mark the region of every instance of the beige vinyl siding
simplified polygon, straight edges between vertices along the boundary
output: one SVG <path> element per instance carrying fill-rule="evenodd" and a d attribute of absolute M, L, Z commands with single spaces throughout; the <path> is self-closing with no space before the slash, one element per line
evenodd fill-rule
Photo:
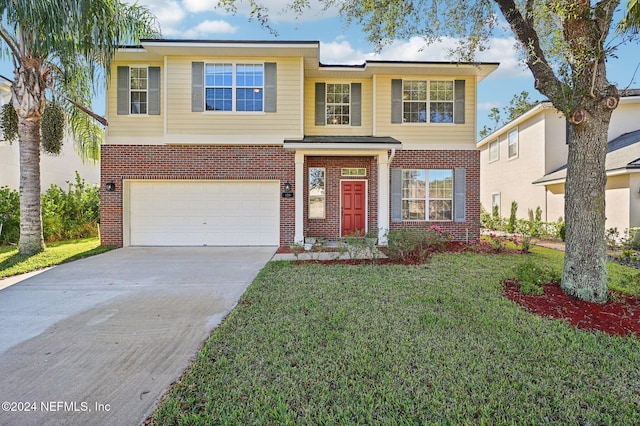
<path fill-rule="evenodd" d="M 305 116 L 304 121 L 304 131 L 305 135 L 314 136 L 339 135 L 344 136 L 371 136 L 373 131 L 372 117 L 373 103 L 373 91 L 372 80 L 368 79 L 348 79 L 326 78 L 324 79 L 306 79 L 304 86 L 304 96 L 305 100 L 304 111 Z M 362 87 L 361 109 L 361 126 L 342 125 L 338 126 L 315 126 L 315 86 L 316 82 L 329 83 L 361 83 Z"/>
<path fill-rule="evenodd" d="M 391 136 L 403 142 L 403 149 L 475 149 L 476 109 L 476 82 L 475 77 L 464 77 L 445 75 L 422 76 L 402 75 L 375 76 L 376 94 L 376 106 L 374 135 L 379 136 Z M 465 79 L 465 124 L 444 124 L 414 123 L 391 124 L 391 83 L 392 79 L 415 80 L 446 80 Z"/>
<path fill-rule="evenodd" d="M 163 136 L 164 110 L 162 99 L 164 95 L 164 67 L 162 62 L 119 62 L 113 64 L 109 80 L 107 104 L 107 115 L 108 123 L 106 143 L 110 143 L 110 138 L 118 137 L 122 143 L 122 138 L 126 138 L 127 143 L 135 143 L 137 138 L 154 137 L 160 138 Z M 157 66 L 161 67 L 160 74 L 161 87 L 160 92 L 161 100 L 160 115 L 117 115 L 117 66 Z"/>
<path fill-rule="evenodd" d="M 168 138 L 178 135 L 234 135 L 236 140 L 246 138 L 248 142 L 257 143 L 266 135 L 301 136 L 301 92 L 301 72 L 302 62 L 297 58 L 286 59 L 274 58 L 244 58 L 168 57 L 168 123 L 167 128 Z M 254 63 L 277 62 L 277 113 L 249 112 L 191 112 L 191 82 L 192 62 L 219 63 Z"/>

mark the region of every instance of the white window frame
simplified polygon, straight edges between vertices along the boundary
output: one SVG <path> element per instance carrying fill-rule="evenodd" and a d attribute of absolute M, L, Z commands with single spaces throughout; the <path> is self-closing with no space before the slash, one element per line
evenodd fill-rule
<path fill-rule="evenodd" d="M 499 149 L 499 140 L 497 139 L 489 143 L 488 148 L 488 162 L 491 163 L 499 160 L 500 156 Z"/>
<path fill-rule="evenodd" d="M 501 202 L 501 193 L 499 192 L 493 192 L 495 193 L 491 193 L 491 206 L 490 214 L 493 215 L 494 207 L 495 206 L 499 207 L 498 208 L 498 216 L 500 216 Z M 497 197 L 497 201 L 496 203 L 496 199 Z"/>
<path fill-rule="evenodd" d="M 455 81 L 451 79 L 425 80 L 402 79 L 402 118 L 403 124 L 416 125 L 422 125 L 426 124 L 437 125 L 451 125 L 455 123 Z M 451 121 L 443 122 L 435 122 L 431 120 L 431 111 L 432 103 L 445 102 L 451 104 Z M 424 121 L 405 121 L 405 105 L 410 103 L 425 104 L 424 112 L 425 116 Z M 446 100 L 432 99 L 431 95 L 432 83 L 442 83 L 451 83 L 451 100 Z M 424 83 L 425 87 L 425 99 L 420 99 L 414 100 L 405 98 L 405 83 Z"/>
<path fill-rule="evenodd" d="M 264 63 L 246 62 L 230 62 L 226 61 L 222 62 L 209 61 L 204 63 L 204 80 L 203 84 L 204 90 L 204 112 L 209 113 L 226 113 L 259 114 L 264 113 L 265 105 L 265 83 L 264 78 L 265 68 Z M 237 106 L 238 100 L 238 90 L 247 88 L 261 91 L 262 97 L 262 110 L 253 111 L 238 110 Z M 227 89 L 231 89 L 231 110 L 215 110 L 207 109 L 207 89 L 217 89 L 215 88 Z M 237 82 L 237 73 L 238 66 L 260 66 L 262 69 L 262 85 L 246 85 L 240 86 Z M 231 85 L 207 85 L 207 66 L 226 65 L 231 66 Z"/>
<path fill-rule="evenodd" d="M 334 83 L 325 83 L 325 98 L 326 120 L 326 126 L 351 126 L 351 83 L 332 82 Z M 348 92 L 348 102 L 329 102 L 330 90 L 329 91 L 330 86 L 339 86 L 347 87 L 346 88 Z M 333 114 L 329 112 L 331 107 L 340 107 L 342 108 L 347 107 L 349 110 L 349 114 Z M 339 122 L 336 118 L 337 116 L 342 117 L 347 117 L 347 123 L 343 123 Z"/>
<path fill-rule="evenodd" d="M 508 159 L 511 160 L 518 158 L 519 154 L 519 134 L 518 127 L 508 132 L 507 139 L 507 147 Z M 512 147 L 515 147 L 513 154 L 512 153 Z"/>
<path fill-rule="evenodd" d="M 326 219 L 326 168 L 322 167 L 309 167 L 308 174 L 308 219 Z M 314 196 L 322 199 L 322 215 L 312 215 L 312 190 L 316 190 L 314 189 L 315 181 L 314 172 L 321 172 L 323 181 L 322 184 L 323 186 L 321 194 L 314 195 Z"/>
<path fill-rule="evenodd" d="M 409 221 L 418 222 L 452 222 L 454 219 L 453 213 L 454 213 L 454 169 L 402 169 L 402 183 L 401 187 L 402 195 L 402 221 L 409 222 Z M 433 172 L 449 172 L 451 185 L 450 191 L 450 197 L 435 197 L 431 198 L 429 192 L 430 174 Z M 425 178 L 424 184 L 425 196 L 424 197 L 405 197 L 405 172 L 417 172 L 424 172 Z M 431 201 L 449 201 L 451 206 L 450 213 L 450 219 L 432 219 L 429 215 L 430 210 L 429 206 Z M 424 202 L 424 219 L 407 218 L 405 214 L 407 210 L 405 207 L 405 201 L 411 201 Z"/>
<path fill-rule="evenodd" d="M 149 87 L 149 66 L 145 65 L 136 65 L 134 66 L 129 66 L 129 86 L 128 90 L 129 98 L 128 102 L 129 108 L 129 115 L 136 116 L 144 116 L 148 115 L 149 101 L 149 95 L 148 91 Z M 145 112 L 134 112 L 133 105 L 132 94 L 135 93 L 145 93 Z M 132 81 L 134 77 L 134 70 L 144 70 L 146 74 L 145 81 L 146 79 L 145 89 L 133 88 Z M 139 104 L 139 110 L 141 105 Z"/>

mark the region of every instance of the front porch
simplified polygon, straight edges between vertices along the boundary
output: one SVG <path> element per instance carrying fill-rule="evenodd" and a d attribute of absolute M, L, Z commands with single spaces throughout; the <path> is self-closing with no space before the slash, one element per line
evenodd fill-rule
<path fill-rule="evenodd" d="M 302 141 L 285 141 L 285 149 L 295 150 L 295 235 L 294 242 L 301 243 L 308 237 L 320 237 L 328 241 L 338 241 L 343 237 L 351 235 L 362 235 L 377 230 L 377 237 L 380 245 L 386 245 L 386 232 L 389 228 L 390 214 L 390 164 L 397 149 L 401 148 L 400 142 L 392 138 L 359 137 L 311 138 L 307 137 Z"/>

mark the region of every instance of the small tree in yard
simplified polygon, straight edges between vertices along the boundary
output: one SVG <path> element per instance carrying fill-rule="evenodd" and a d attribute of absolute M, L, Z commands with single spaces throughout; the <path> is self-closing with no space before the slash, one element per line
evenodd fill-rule
<path fill-rule="evenodd" d="M 608 129 L 612 111 L 618 106 L 620 91 L 607 80 L 606 59 L 614 54 L 615 46 L 607 44 L 612 32 L 620 28 L 619 43 L 635 41 L 640 17 L 638 0 L 628 0 L 626 19 L 616 23 L 614 15 L 621 4 L 621 0 L 397 0 L 375 1 L 347 0 L 318 0 L 327 8 L 337 8 L 347 22 L 361 25 L 371 41 L 380 48 L 396 39 L 423 35 L 426 43 L 431 43 L 443 37 L 457 37 L 460 43 L 453 53 L 461 60 L 473 60 L 477 51 L 484 48 L 495 30 L 502 30 L 505 21 L 515 36 L 526 64 L 535 79 L 535 88 L 566 116 L 569 126 L 569 149 L 565 196 L 566 252 L 561 284 L 565 293 L 583 300 L 604 303 L 608 296 L 606 268 L 605 217 L 605 161 L 608 139 Z M 254 0 L 249 0 L 253 8 L 252 17 L 265 23 L 269 20 L 266 7 Z M 289 9 L 298 12 L 309 6 L 309 0 L 290 0 Z M 218 3 L 232 10 L 235 6 L 235 0 L 222 0 Z"/>
<path fill-rule="evenodd" d="M 109 70 L 109 63 L 119 45 L 136 41 L 141 37 L 157 35 L 155 17 L 146 9 L 137 5 L 129 6 L 117 0 L 15 0 L 0 2 L 0 42 L 2 51 L 13 59 L 14 79 L 12 86 L 12 107 L 2 109 L 3 127 L 15 122 L 15 127 L 5 129 L 7 135 L 13 135 L 18 139 L 20 162 L 20 228 L 19 253 L 27 255 L 44 250 L 42 226 L 40 172 L 40 150 L 51 153 L 58 153 L 62 144 L 63 126 L 66 121 L 81 153 L 96 159 L 103 129 L 92 119 L 101 119 L 82 105 L 90 105 L 93 87 L 102 81 L 99 77 Z"/>

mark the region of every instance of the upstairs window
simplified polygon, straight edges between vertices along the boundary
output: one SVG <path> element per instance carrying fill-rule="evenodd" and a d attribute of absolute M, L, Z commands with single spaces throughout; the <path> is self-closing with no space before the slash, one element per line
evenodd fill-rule
<path fill-rule="evenodd" d="M 130 67 L 130 114 L 147 114 L 148 110 L 147 108 L 148 104 L 148 67 Z"/>
<path fill-rule="evenodd" d="M 508 158 L 509 160 L 517 158 L 519 154 L 519 143 L 518 130 L 516 129 L 508 133 Z"/>
<path fill-rule="evenodd" d="M 160 115 L 161 92 L 160 94 L 161 85 L 160 66 L 147 66 L 135 65 L 133 66 L 118 66 L 116 77 L 117 81 L 116 112 L 119 115 L 130 115 L 134 116 L 153 115 Z"/>
<path fill-rule="evenodd" d="M 403 89 L 402 93 L 403 105 L 403 122 L 408 123 L 454 123 L 454 81 L 418 81 L 408 80 L 403 82 Z"/>
<path fill-rule="evenodd" d="M 499 145 L 497 140 L 492 142 L 491 143 L 490 141 L 488 150 L 489 152 L 489 162 L 493 162 L 498 160 L 499 158 Z"/>
<path fill-rule="evenodd" d="M 244 64 L 217 63 L 205 65 L 205 110 L 210 111 L 247 111 L 258 112 L 263 111 L 264 95 L 264 68 L 262 64 Z"/>
<path fill-rule="evenodd" d="M 350 107 L 351 103 L 350 96 L 350 84 L 342 84 L 326 83 L 326 115 L 327 125 L 350 125 Z"/>

